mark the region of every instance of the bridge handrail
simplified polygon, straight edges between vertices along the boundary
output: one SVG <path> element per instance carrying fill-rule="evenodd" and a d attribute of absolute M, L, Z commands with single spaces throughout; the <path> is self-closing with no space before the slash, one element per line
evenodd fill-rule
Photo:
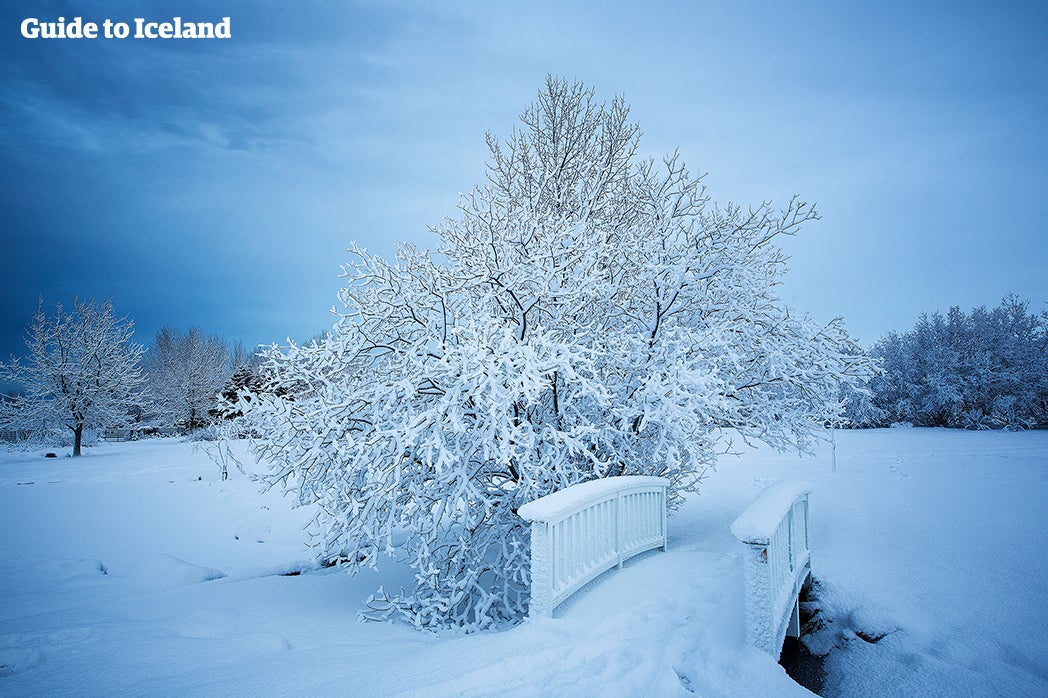
<path fill-rule="evenodd" d="M 813 488 L 810 483 L 792 480 L 785 480 L 775 483 L 765 489 L 735 521 L 731 527 L 731 531 L 741 542 L 759 545 L 768 545 L 780 523 L 797 500 L 811 493 Z"/>
<path fill-rule="evenodd" d="M 799 635 L 799 606 L 797 597 L 802 587 L 810 581 L 811 570 L 808 534 L 808 497 L 813 488 L 810 484 L 797 481 L 782 481 L 769 486 L 736 520 L 731 527 L 732 533 L 749 549 L 745 560 L 747 641 L 778 658 L 786 634 Z"/>
<path fill-rule="evenodd" d="M 529 616 L 552 616 L 554 608 L 589 581 L 608 569 L 641 552 L 657 547 L 666 548 L 666 491 L 670 481 L 666 478 L 647 476 L 619 476 L 584 482 L 535 500 L 518 508 L 518 515 L 531 523 L 531 570 L 532 584 Z"/>

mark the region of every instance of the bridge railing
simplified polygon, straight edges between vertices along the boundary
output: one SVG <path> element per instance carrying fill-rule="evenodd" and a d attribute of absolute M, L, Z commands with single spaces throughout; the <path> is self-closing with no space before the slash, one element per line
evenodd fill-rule
<path fill-rule="evenodd" d="M 581 483 L 535 500 L 518 508 L 518 515 L 531 523 L 531 590 L 530 617 L 552 616 L 554 608 L 595 577 L 614 566 L 621 567 L 624 560 L 647 550 L 666 547 L 666 493 L 669 482 L 666 478 L 643 476 L 620 476 Z"/>
<path fill-rule="evenodd" d="M 810 582 L 811 570 L 808 530 L 808 496 L 813 488 L 808 483 L 795 481 L 783 481 L 768 487 L 736 520 L 731 527 L 732 533 L 748 548 L 745 561 L 747 642 L 778 657 L 787 634 L 797 638 L 800 634 L 799 606 L 798 597 L 802 587 Z"/>

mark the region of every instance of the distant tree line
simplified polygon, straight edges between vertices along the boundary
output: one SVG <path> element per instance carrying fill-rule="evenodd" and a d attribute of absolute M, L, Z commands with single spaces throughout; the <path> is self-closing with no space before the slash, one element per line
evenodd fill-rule
<path fill-rule="evenodd" d="M 238 411 L 235 406 L 240 387 L 260 386 L 257 358 L 240 343 L 231 344 L 218 335 L 208 335 L 195 326 L 184 333 L 168 325 L 158 331 L 151 346 L 144 356 L 146 387 L 142 420 L 151 424 L 170 427 L 189 432 L 208 426 L 224 418 L 232 418 Z"/>
<path fill-rule="evenodd" d="M 883 371 L 868 382 L 868 393 L 851 390 L 844 396 L 848 400 L 847 415 L 854 427 L 883 426 L 905 421 L 915 426 L 937 426 L 974 429 L 1024 429 L 1048 425 L 1048 313 L 1031 313 L 1028 303 L 1010 294 L 995 308 L 978 307 L 966 313 L 953 306 L 945 316 L 937 312 L 920 316 L 912 330 L 901 334 L 891 332 L 875 344 L 869 353 L 881 362 Z"/>
<path fill-rule="evenodd" d="M 58 303 L 53 314 L 45 313 L 42 302 L 27 330 L 27 356 L 0 364 L 0 379 L 21 386 L 0 398 L 0 437 L 52 441 L 60 434 L 79 456 L 85 433 L 130 426 L 144 433 L 166 429 L 188 433 L 242 416 L 245 403 L 273 388 L 253 351 L 195 327 L 184 332 L 168 326 L 159 330 L 148 350 L 132 341 L 133 321 L 116 315 L 111 302 L 76 299 L 71 310 Z M 840 389 L 848 427 L 880 427 L 896 423 L 974 429 L 1023 429 L 1048 426 L 1048 313 L 1032 313 L 1026 301 L 1008 294 L 997 308 L 978 307 L 967 313 L 954 306 L 946 313 L 922 314 L 909 332 L 886 334 L 868 352 L 883 369 L 863 385 L 845 384 Z M 306 347 L 330 340 L 326 331 L 306 341 Z"/>
<path fill-rule="evenodd" d="M 0 380 L 20 386 L 12 394 L 0 396 L 0 435 L 10 438 L 71 444 L 73 455 L 80 455 L 85 436 L 108 429 L 132 428 L 143 434 L 168 429 L 186 434 L 241 415 L 240 403 L 265 388 L 256 355 L 242 346 L 194 327 L 185 332 L 171 327 L 160 329 L 148 349 L 132 341 L 134 326 L 130 319 L 116 315 L 111 301 L 75 300 L 72 309 L 58 304 L 53 313 L 45 312 L 42 300 L 27 331 L 27 356 L 0 363 Z"/>

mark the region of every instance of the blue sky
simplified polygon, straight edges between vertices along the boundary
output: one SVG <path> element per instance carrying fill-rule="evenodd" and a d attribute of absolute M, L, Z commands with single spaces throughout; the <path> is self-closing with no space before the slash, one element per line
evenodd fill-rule
<path fill-rule="evenodd" d="M 483 180 L 486 130 L 505 137 L 548 73 L 586 81 L 605 98 L 624 93 L 644 134 L 642 151 L 655 156 L 677 149 L 719 202 L 785 201 L 794 193 L 818 202 L 823 218 L 783 244 L 793 261 L 781 294 L 793 305 L 824 320 L 843 314 L 853 335 L 867 345 L 888 331 L 908 329 L 921 311 L 997 304 L 1004 294 L 1015 291 L 1037 309 L 1048 307 L 1048 40 L 1047 3 L 551 2 L 504 3 L 168 2 L 15 2 L 0 8 L 0 213 L 1 235 L 0 358 L 23 353 L 22 334 L 38 303 L 112 295 L 118 310 L 133 317 L 144 345 L 162 325 L 201 328 L 250 345 L 308 337 L 331 326 L 340 269 L 351 241 L 388 255 L 401 240 L 435 247 L 429 226 L 454 213 L 459 194 Z M 27 16 L 49 21 L 80 15 L 87 21 L 148 19 L 231 20 L 232 40 L 23 40 L 18 25 Z"/>

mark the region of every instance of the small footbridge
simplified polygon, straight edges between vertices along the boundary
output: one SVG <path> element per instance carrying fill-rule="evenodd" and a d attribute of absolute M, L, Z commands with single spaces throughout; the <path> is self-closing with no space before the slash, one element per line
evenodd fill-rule
<path fill-rule="evenodd" d="M 517 513 L 531 524 L 531 560 L 532 594 L 529 615 L 552 617 L 554 609 L 593 578 L 633 556 L 655 548 L 666 550 L 667 492 L 669 481 L 663 477 L 623 476 L 585 482 L 538 499 L 519 508 Z M 732 524 L 732 532 L 744 547 L 746 642 L 778 658 L 785 636 L 800 636 L 798 593 L 812 579 L 808 535 L 808 497 L 812 486 L 802 482 L 782 481 L 766 489 Z"/>
<path fill-rule="evenodd" d="M 799 594 L 811 581 L 811 568 L 808 529 L 808 499 L 812 485 L 796 481 L 782 481 L 770 486 L 736 519 L 731 528 L 732 532 L 747 549 L 745 559 L 747 642 L 778 658 L 786 636 L 800 637 Z"/>

